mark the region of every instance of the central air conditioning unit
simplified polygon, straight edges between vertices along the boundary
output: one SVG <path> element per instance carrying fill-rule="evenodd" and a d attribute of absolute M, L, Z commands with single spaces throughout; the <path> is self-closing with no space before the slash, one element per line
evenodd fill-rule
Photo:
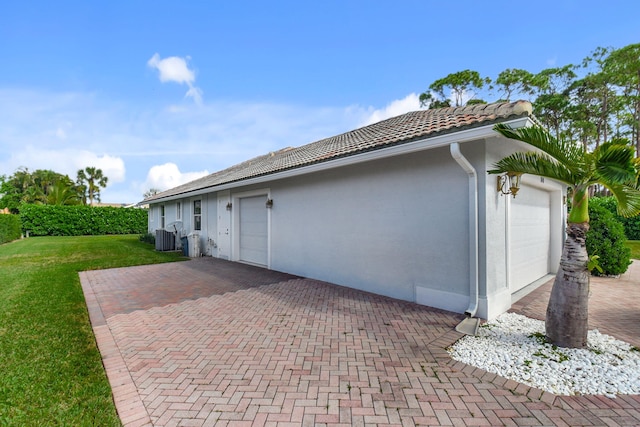
<path fill-rule="evenodd" d="M 158 251 L 171 251 L 175 250 L 175 237 L 174 233 L 166 230 L 158 229 L 157 231 L 156 229 L 155 248 Z"/>

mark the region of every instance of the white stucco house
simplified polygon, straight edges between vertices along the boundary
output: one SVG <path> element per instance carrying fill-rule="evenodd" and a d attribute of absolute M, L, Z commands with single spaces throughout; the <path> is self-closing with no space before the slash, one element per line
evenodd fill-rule
<path fill-rule="evenodd" d="M 496 161 L 512 152 L 527 150 L 527 146 L 499 135 L 491 128 L 500 121 L 518 127 L 534 124 L 529 102 L 517 102 L 415 111 L 296 148 L 284 148 L 157 194 L 140 203 L 149 203 L 149 232 L 181 220 L 181 233 L 195 235 L 202 255 L 252 264 L 482 318 L 492 318 L 505 311 L 534 284 L 549 278 L 557 268 L 564 236 L 566 188 L 558 183 L 532 176 L 524 176 L 516 198 L 497 190 L 497 176 L 486 174 Z"/>

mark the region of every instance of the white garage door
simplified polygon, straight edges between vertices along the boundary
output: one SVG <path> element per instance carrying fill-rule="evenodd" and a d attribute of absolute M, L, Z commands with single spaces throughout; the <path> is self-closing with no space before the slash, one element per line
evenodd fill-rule
<path fill-rule="evenodd" d="M 509 240 L 510 240 L 510 286 L 512 294 L 549 273 L 550 233 L 550 193 L 537 188 L 523 185 L 516 198 L 511 201 Z"/>
<path fill-rule="evenodd" d="M 239 199 L 240 206 L 239 221 L 239 253 L 240 261 L 266 266 L 268 263 L 268 212 L 265 206 L 266 198 L 265 194 L 260 196 L 248 197 Z"/>

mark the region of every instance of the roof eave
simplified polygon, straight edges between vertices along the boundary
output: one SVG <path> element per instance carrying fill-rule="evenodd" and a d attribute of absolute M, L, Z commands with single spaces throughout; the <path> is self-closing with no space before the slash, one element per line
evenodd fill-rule
<path fill-rule="evenodd" d="M 515 128 L 530 126 L 535 124 L 531 117 L 525 116 L 503 120 L 496 120 L 485 126 L 475 127 L 441 135 L 422 138 L 388 147 L 359 153 L 347 156 L 276 172 L 232 182 L 202 188 L 151 200 L 146 200 L 139 203 L 154 204 L 201 195 L 215 191 L 221 191 L 254 184 L 260 184 L 281 179 L 293 177 L 381 159 L 447 146 L 455 142 L 462 143 L 500 135 L 493 130 L 495 123 L 505 123 Z"/>

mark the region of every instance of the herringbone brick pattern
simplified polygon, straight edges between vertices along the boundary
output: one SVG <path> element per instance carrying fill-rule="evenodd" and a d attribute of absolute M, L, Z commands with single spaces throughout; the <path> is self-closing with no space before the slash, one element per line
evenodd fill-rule
<path fill-rule="evenodd" d="M 445 349 L 461 336 L 452 329 L 462 318 L 458 315 L 313 280 L 290 277 L 283 281 L 223 294 L 210 291 L 198 299 L 188 299 L 190 284 L 184 283 L 180 289 L 188 297 L 162 305 L 130 311 L 131 300 L 119 307 L 117 301 L 108 296 L 110 285 L 120 289 L 121 298 L 126 298 L 126 277 L 136 269 L 145 270 L 152 267 L 139 267 L 112 272 L 84 272 L 81 277 L 92 319 L 102 313 L 105 324 L 94 326 L 121 419 L 126 426 L 154 425 L 159 426 L 321 426 L 554 425 L 640 425 L 640 400 L 639 396 L 559 398 L 451 360 Z M 245 270 L 245 266 L 226 263 L 248 275 L 270 274 L 264 270 Z M 138 294 L 138 306 L 147 298 L 159 303 L 162 297 Z M 214 271 L 208 271 L 211 289 L 218 279 Z M 168 273 L 158 281 L 175 281 Z M 108 300 L 103 310 L 95 307 Z"/>

